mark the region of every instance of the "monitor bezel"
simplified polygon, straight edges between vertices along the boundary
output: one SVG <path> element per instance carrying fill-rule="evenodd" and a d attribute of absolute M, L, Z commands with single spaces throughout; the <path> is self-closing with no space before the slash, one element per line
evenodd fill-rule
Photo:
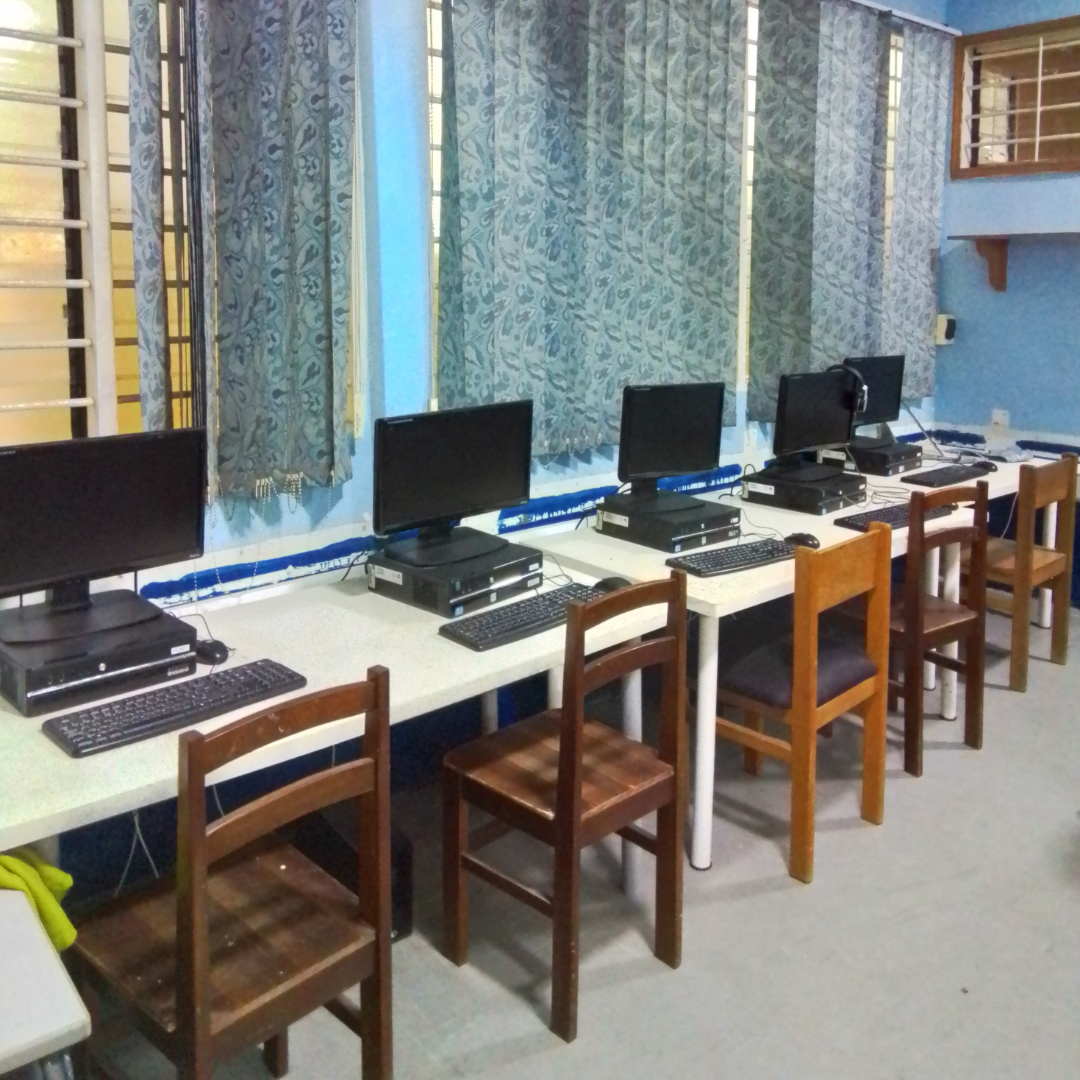
<path fill-rule="evenodd" d="M 901 370 L 899 383 L 900 387 L 895 414 L 887 417 L 864 420 L 864 414 L 856 413 L 855 422 L 855 427 L 866 425 L 888 424 L 899 420 L 903 407 L 903 382 L 906 366 L 906 354 L 879 354 L 879 355 L 845 358 L 842 365 L 856 371 L 865 381 L 865 376 L 854 364 L 859 363 L 881 361 L 899 361 Z M 872 395 L 868 404 L 874 404 Z"/>
<path fill-rule="evenodd" d="M 532 447 L 534 406 L 532 398 L 512 401 L 380 418 L 375 422 L 373 465 L 373 532 L 380 536 L 389 536 L 415 528 L 435 527 L 459 521 L 467 517 L 525 505 L 531 496 Z M 387 523 L 384 519 L 384 486 L 382 462 L 386 449 L 387 433 L 393 426 L 408 422 L 424 422 L 451 414 L 457 415 L 471 413 L 481 416 L 494 410 L 527 406 L 529 435 L 525 442 L 524 471 L 524 497 L 495 504 L 476 504 L 465 506 L 452 514 L 435 517 L 416 518 L 399 523 Z"/>
<path fill-rule="evenodd" d="M 850 444 L 855 428 L 855 410 L 853 405 L 849 407 L 849 421 L 847 437 L 841 440 L 825 442 L 788 449 L 780 449 L 781 433 L 786 434 L 786 417 L 789 387 L 793 379 L 826 375 L 841 375 L 840 371 L 833 369 L 828 371 L 786 373 L 780 376 L 779 381 L 773 443 L 773 453 L 777 458 L 789 457 L 805 452 L 841 448 Z"/>

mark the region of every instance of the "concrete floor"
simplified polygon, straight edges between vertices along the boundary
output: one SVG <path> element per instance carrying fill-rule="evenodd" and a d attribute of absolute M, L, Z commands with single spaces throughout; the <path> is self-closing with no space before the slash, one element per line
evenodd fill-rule
<path fill-rule="evenodd" d="M 713 869 L 686 873 L 683 967 L 673 972 L 651 957 L 651 902 L 636 903 L 619 892 L 616 848 L 591 850 L 583 873 L 581 997 L 578 1040 L 568 1047 L 548 1031 L 550 936 L 547 920 L 474 880 L 470 964 L 457 970 L 439 955 L 439 801 L 435 788 L 405 794 L 394 802 L 395 819 L 417 843 L 417 931 L 394 949 L 395 1072 L 399 1080 L 458 1077 L 614 1080 L 730 1077 L 734 1080 L 912 1078 L 1062 1078 L 1080 1076 L 1080 661 L 1063 668 L 1048 664 L 1049 632 L 1033 631 L 1030 689 L 1024 696 L 1007 691 L 1007 654 L 990 650 L 984 751 L 964 748 L 961 723 L 927 720 L 925 774 L 917 781 L 902 772 L 898 718 L 892 717 L 884 826 L 868 826 L 858 816 L 859 733 L 846 724 L 820 746 L 815 882 L 799 885 L 786 872 L 789 786 L 785 768 L 770 762 L 760 780 L 743 775 L 735 747 L 721 748 L 717 774 Z M 292 1028 L 292 1077 L 301 1080 L 359 1076 L 359 1042 L 322 1011 Z M 509 836 L 491 849 L 492 859 L 542 882 L 551 859 L 526 839 Z M 128 1075 L 144 1080 L 174 1075 L 155 1052 L 133 1039 L 113 1061 Z M 220 1068 L 224 1080 L 254 1080 L 267 1075 L 256 1053 Z M 988 637 L 998 646 L 1008 643 L 1008 620 L 991 614 Z M 1072 612 L 1074 655 L 1080 647 L 1080 612 Z M 937 712 L 937 694 L 927 694 L 927 708 Z"/>

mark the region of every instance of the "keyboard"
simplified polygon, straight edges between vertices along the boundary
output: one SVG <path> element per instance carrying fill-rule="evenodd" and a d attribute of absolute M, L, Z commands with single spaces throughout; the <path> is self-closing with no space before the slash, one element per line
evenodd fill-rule
<path fill-rule="evenodd" d="M 499 607 L 444 623 L 439 628 L 440 634 L 475 651 L 484 651 L 528 637 L 560 625 L 566 621 L 566 604 L 571 601 L 588 601 L 605 594 L 593 587 L 578 583 L 572 583 L 553 590 Z"/>
<path fill-rule="evenodd" d="M 909 520 L 909 503 L 877 507 L 869 511 L 836 519 L 834 524 L 861 532 L 867 532 L 872 522 L 882 522 L 894 529 L 908 528 Z M 948 504 L 924 512 L 924 521 L 948 516 L 958 509 L 958 504 Z"/>
<path fill-rule="evenodd" d="M 695 576 L 706 577 L 735 572 L 794 558 L 798 546 L 777 540 L 761 540 L 708 551 L 701 551 L 668 559 L 667 565 L 678 569 L 682 569 Z"/>
<path fill-rule="evenodd" d="M 901 478 L 904 483 L 932 488 L 939 488 L 962 484 L 975 480 L 984 479 L 993 468 L 992 463 L 984 465 L 973 464 L 969 465 L 953 464 L 923 472 L 908 475 Z"/>
<path fill-rule="evenodd" d="M 48 719 L 42 724 L 42 731 L 72 757 L 83 757 L 185 727 L 306 686 L 307 679 L 275 661 L 260 660 L 84 709 Z"/>

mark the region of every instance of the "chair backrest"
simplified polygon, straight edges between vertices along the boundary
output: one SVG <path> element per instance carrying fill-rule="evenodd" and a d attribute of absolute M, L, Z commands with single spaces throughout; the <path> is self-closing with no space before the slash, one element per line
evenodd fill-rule
<path fill-rule="evenodd" d="M 822 612 L 860 596 L 866 595 L 865 650 L 883 677 L 887 677 L 891 568 L 891 529 L 885 523 L 873 522 L 866 533 L 851 540 L 820 550 L 803 547 L 797 549 L 795 559 L 794 628 L 792 704 L 812 709 L 817 705 L 817 668 L 819 617 Z"/>
<path fill-rule="evenodd" d="M 1075 521 L 1078 455 L 1066 454 L 1058 461 L 1037 467 L 1027 464 L 1021 466 L 1017 508 L 1016 540 L 1018 548 L 1025 549 L 1035 545 L 1035 513 L 1039 510 L 1058 503 L 1057 530 L 1054 547 L 1071 559 Z"/>
<path fill-rule="evenodd" d="M 194 1038 L 209 1037 L 209 941 L 207 879 L 208 867 L 249 843 L 309 813 L 349 798 L 359 798 L 359 879 L 357 917 L 384 934 L 388 949 L 390 928 L 389 719 L 389 674 L 384 667 L 371 667 L 365 681 L 302 696 L 241 719 L 207 735 L 191 730 L 180 736 L 176 882 L 177 896 L 177 1015 L 181 1029 L 195 1022 Z M 241 757 L 287 737 L 327 723 L 363 715 L 363 756 L 357 760 L 320 771 L 247 803 L 207 826 L 206 777 Z M 359 721 L 354 736 L 362 734 Z"/>
<path fill-rule="evenodd" d="M 913 637 L 922 632 L 926 595 L 924 580 L 924 564 L 927 553 L 950 544 L 962 544 L 970 547 L 971 556 L 969 568 L 966 606 L 979 613 L 985 620 L 989 486 L 987 480 L 979 480 L 975 486 L 950 488 L 913 492 L 909 510 L 909 529 L 905 580 L 904 607 L 907 633 Z M 926 531 L 926 513 L 940 506 L 954 504 L 973 505 L 973 523 L 969 526 L 957 526 Z"/>
<path fill-rule="evenodd" d="M 635 671 L 654 666 L 661 667 L 660 717 L 657 756 L 675 769 L 681 792 L 684 787 L 687 738 L 685 719 L 687 629 L 685 571 L 673 570 L 669 579 L 629 586 L 588 602 L 573 602 L 568 605 L 556 815 L 571 841 L 580 825 L 582 809 L 582 775 L 584 704 L 586 694 Z M 666 627 L 661 635 L 619 646 L 586 664 L 585 655 L 585 633 L 606 621 L 635 610 L 659 604 L 667 605 Z"/>

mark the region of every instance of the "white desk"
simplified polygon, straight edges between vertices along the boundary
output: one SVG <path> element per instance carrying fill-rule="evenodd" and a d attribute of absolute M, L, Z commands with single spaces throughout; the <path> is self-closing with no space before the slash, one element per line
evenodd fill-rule
<path fill-rule="evenodd" d="M 716 696 L 720 618 L 794 592 L 794 561 L 785 561 L 737 573 L 708 578 L 688 577 L 688 608 L 700 615 L 697 682 L 696 745 L 694 768 L 691 864 L 699 870 L 711 866 L 713 797 L 714 791 Z M 666 564 L 667 554 L 604 535 L 591 528 L 538 535 L 532 542 L 558 559 L 565 568 L 599 576 L 620 575 L 636 583 L 667 576 L 670 572 Z M 743 513 L 743 534 L 775 529 L 782 535 L 810 531 L 825 548 L 851 539 L 857 534 L 834 523 L 836 518 L 874 508 L 869 504 L 820 517 L 727 498 L 724 503 L 738 505 Z M 998 471 L 986 474 L 991 499 L 1018 491 L 1019 465 L 998 463 Z M 897 478 L 869 478 L 868 490 L 884 488 L 910 493 L 911 487 Z M 928 529 L 953 527 L 972 514 L 963 510 L 954 515 L 928 523 Z M 892 532 L 893 557 L 906 553 L 907 531 Z M 947 566 L 949 585 L 959 586 L 959 562 Z M 705 493 L 701 498 L 717 500 L 719 495 Z M 948 682 L 955 700 L 955 677 Z"/>
<path fill-rule="evenodd" d="M 309 686 L 299 694 L 363 679 L 369 665 L 382 664 L 390 670 L 390 723 L 397 723 L 543 672 L 553 672 L 548 687 L 560 694 L 565 632 L 561 627 L 487 652 L 475 653 L 437 634 L 442 618 L 367 591 L 361 580 L 324 584 L 211 612 L 207 616 L 213 634 L 236 649 L 231 665 L 270 657 L 307 676 Z M 39 731 L 43 718 L 25 718 L 0 699 L 0 851 L 173 797 L 177 794 L 178 731 L 82 759 L 69 758 Z M 361 736 L 364 720 L 357 718 L 326 725 L 280 741 L 221 770 L 213 779 L 216 783 Z M 588 650 L 600 650 L 663 626 L 664 610 L 656 606 L 611 620 L 587 635 Z M 197 725 L 208 732 L 253 708 Z"/>
<path fill-rule="evenodd" d="M 25 895 L 15 891 L 0 891 L 0 1075 L 87 1039 L 91 1029 L 89 1014 Z"/>

